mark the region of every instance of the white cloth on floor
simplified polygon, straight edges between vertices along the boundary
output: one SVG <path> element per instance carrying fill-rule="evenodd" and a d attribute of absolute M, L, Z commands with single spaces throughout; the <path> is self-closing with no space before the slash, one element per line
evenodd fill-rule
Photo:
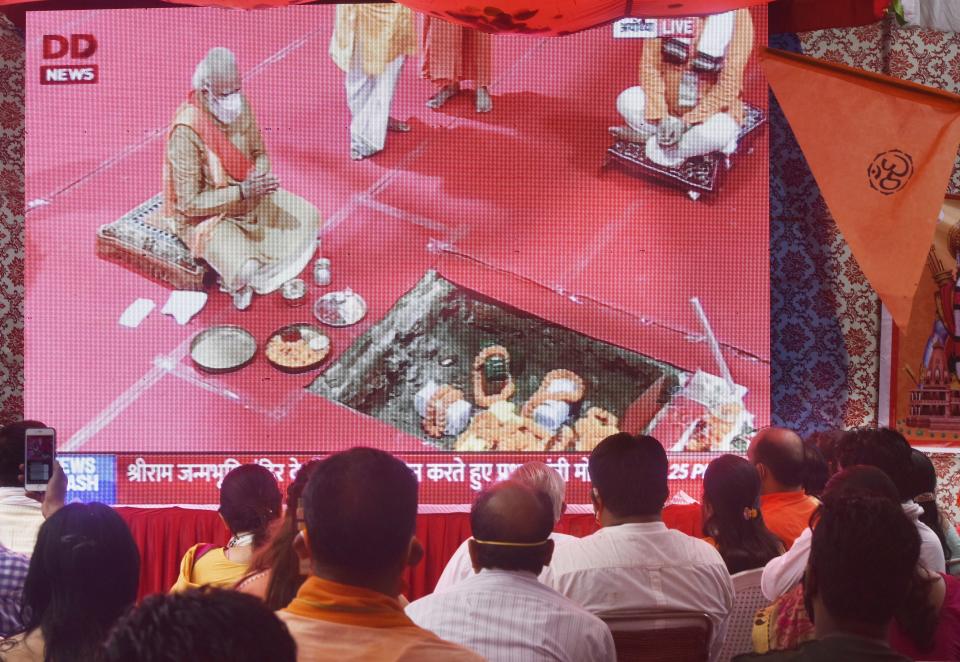
<path fill-rule="evenodd" d="M 207 294 L 203 292 L 177 290 L 172 292 L 169 297 L 161 312 L 171 316 L 181 325 L 187 324 L 204 306 L 207 300 Z"/>
<path fill-rule="evenodd" d="M 361 37 L 358 33 L 354 46 L 350 69 L 345 78 L 347 101 L 352 117 L 350 125 L 351 148 L 367 157 L 382 150 L 385 144 L 391 104 L 397 82 L 404 60 L 404 56 L 399 56 L 387 65 L 382 74 L 370 75 L 364 72 Z"/>
<path fill-rule="evenodd" d="M 784 554 L 771 560 L 764 568 L 761 581 L 761 589 L 765 597 L 771 601 L 784 594 L 800 581 L 805 571 L 812 546 L 812 530 L 808 527 L 800 535 L 789 550 Z M 917 527 L 921 540 L 919 565 L 932 572 L 945 573 L 945 561 L 942 547 L 935 533 L 925 524 L 918 520 L 923 508 L 912 501 L 901 504 L 905 513 Z"/>
<path fill-rule="evenodd" d="M 740 128 L 737 122 L 728 113 L 716 113 L 701 123 L 693 126 L 685 133 L 677 145 L 663 148 L 656 143 L 656 127 L 645 120 L 646 95 L 642 87 L 635 86 L 625 89 L 617 98 L 617 110 L 629 127 L 641 133 L 654 134 L 648 142 L 647 156 L 656 162 L 667 167 L 673 167 L 694 156 L 699 156 L 718 151 L 730 154 L 735 150 Z M 650 143 L 656 146 L 653 150 Z"/>
<path fill-rule="evenodd" d="M 593 534 L 558 547 L 542 581 L 598 616 L 620 609 L 658 609 L 672 611 L 690 611 L 706 614 L 713 624 L 710 660 L 717 660 L 725 638 L 728 618 L 734 602 L 734 591 L 728 570 L 718 551 L 708 543 L 667 527 L 662 521 L 605 527 Z"/>
<path fill-rule="evenodd" d="M 540 662 L 615 662 L 616 656 L 613 639 L 608 627 L 598 618 L 542 583 L 531 572 L 485 569 L 443 592 L 435 592 L 408 605 L 405 611 L 415 623 L 444 639 L 461 645 L 494 662 L 510 662 L 517 660 Z"/>
<path fill-rule="evenodd" d="M 440 592 L 448 589 L 469 577 L 475 574 L 469 553 L 467 540 L 460 545 L 448 561 L 433 591 Z M 554 532 L 549 536 L 554 542 L 556 555 L 556 549 L 570 541 L 577 540 L 577 536 Z M 547 572 L 548 568 L 541 574 L 541 578 Z"/>
<path fill-rule="evenodd" d="M 149 299 L 143 298 L 139 298 L 130 304 L 120 316 L 119 325 L 130 328 L 137 328 L 149 315 L 156 306 L 155 302 Z"/>

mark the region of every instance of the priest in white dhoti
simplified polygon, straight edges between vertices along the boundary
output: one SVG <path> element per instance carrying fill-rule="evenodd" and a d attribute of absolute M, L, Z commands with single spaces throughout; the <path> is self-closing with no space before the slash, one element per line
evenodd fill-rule
<path fill-rule="evenodd" d="M 279 188 L 254 115 L 242 91 L 242 82 L 234 54 L 225 48 L 213 48 L 196 67 L 193 78 L 193 90 L 177 110 L 168 131 L 164 163 L 164 191 L 165 213 L 174 232 L 181 238 L 195 256 L 207 262 L 219 276 L 221 289 L 232 295 L 235 307 L 243 309 L 249 306 L 254 293 L 266 295 L 300 274 L 316 250 L 320 216 L 316 207 L 304 199 Z"/>
<path fill-rule="evenodd" d="M 742 95 L 744 70 L 753 48 L 754 30 L 749 9 L 741 9 L 703 18 L 659 19 L 658 36 L 644 41 L 638 86 L 629 87 L 619 95 L 616 106 L 626 125 L 610 127 L 610 132 L 619 139 L 644 144 L 647 158 L 664 167 L 677 167 L 689 158 L 715 152 L 731 154 L 735 151 L 745 111 Z"/>
<path fill-rule="evenodd" d="M 417 41 L 412 11 L 401 4 L 341 4 L 336 6 L 336 20 L 329 51 L 333 60 L 345 74 L 345 84 L 348 106 L 351 113 L 350 134 L 351 138 L 350 155 L 355 160 L 367 158 L 385 149 L 387 130 L 404 132 L 410 130 L 409 124 L 390 118 L 390 107 L 405 57 L 417 53 Z"/>

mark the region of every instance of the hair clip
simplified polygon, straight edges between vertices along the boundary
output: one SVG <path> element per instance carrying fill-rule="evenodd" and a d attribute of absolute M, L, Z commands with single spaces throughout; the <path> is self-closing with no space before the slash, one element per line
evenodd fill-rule
<path fill-rule="evenodd" d="M 759 511 L 755 508 L 745 507 L 743 511 L 743 516 L 745 520 L 749 520 L 756 519 L 759 515 Z"/>

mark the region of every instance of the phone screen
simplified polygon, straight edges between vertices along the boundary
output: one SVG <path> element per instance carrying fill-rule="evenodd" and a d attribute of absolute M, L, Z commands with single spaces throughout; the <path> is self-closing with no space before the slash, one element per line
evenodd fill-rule
<path fill-rule="evenodd" d="M 31 434 L 28 430 L 25 443 L 25 484 L 30 485 L 45 485 L 49 480 L 52 474 L 55 450 L 55 437 L 51 434 Z"/>

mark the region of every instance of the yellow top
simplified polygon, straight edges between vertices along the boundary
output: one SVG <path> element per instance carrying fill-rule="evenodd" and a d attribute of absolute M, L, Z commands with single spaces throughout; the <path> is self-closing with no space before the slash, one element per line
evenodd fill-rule
<path fill-rule="evenodd" d="M 231 588 L 246 575 L 248 564 L 234 562 L 227 558 L 224 547 L 216 547 L 203 554 L 199 559 L 195 559 L 196 552 L 204 544 L 198 544 L 187 550 L 181 562 L 179 578 L 172 588 L 170 592 L 178 592 L 207 585 L 223 588 Z"/>

